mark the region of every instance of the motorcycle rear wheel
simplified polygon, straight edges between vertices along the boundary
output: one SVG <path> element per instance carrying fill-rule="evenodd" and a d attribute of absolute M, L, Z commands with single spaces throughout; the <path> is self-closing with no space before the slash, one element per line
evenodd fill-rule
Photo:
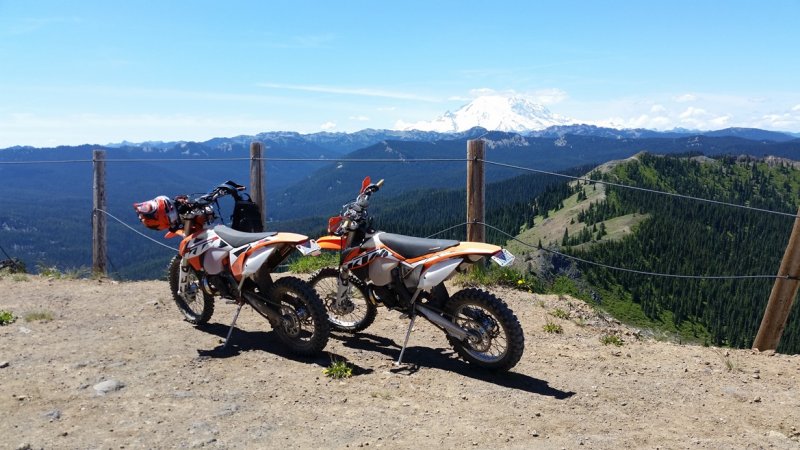
<path fill-rule="evenodd" d="M 200 286 L 199 278 L 193 267 L 187 267 L 188 271 L 187 275 L 188 287 L 188 291 L 181 294 L 178 293 L 179 276 L 181 257 L 177 254 L 170 262 L 168 268 L 168 274 L 170 289 L 174 300 L 179 309 L 184 316 L 185 320 L 193 324 L 198 325 L 208 322 L 214 311 L 214 297 L 204 292 Z"/>
<path fill-rule="evenodd" d="M 326 312 L 322 301 L 314 290 L 306 282 L 294 277 L 284 277 L 275 281 L 269 289 L 268 294 L 272 301 L 280 304 L 281 322 L 273 325 L 280 340 L 294 353 L 305 356 L 317 354 L 326 346 L 329 337 L 330 329 Z"/>
<path fill-rule="evenodd" d="M 375 319 L 377 311 L 377 306 L 370 301 L 367 289 L 363 282 L 352 276 L 349 279 L 350 288 L 348 297 L 345 302 L 349 303 L 338 310 L 336 306 L 336 298 L 338 291 L 339 270 L 329 267 L 318 270 L 312 277 L 309 283 L 321 298 L 326 308 L 328 315 L 328 320 L 333 330 L 350 333 L 359 332 L 369 327 Z"/>
<path fill-rule="evenodd" d="M 451 316 L 451 321 L 469 333 L 469 337 L 463 341 L 448 335 L 448 340 L 460 357 L 469 363 L 495 371 L 508 371 L 518 363 L 524 351 L 524 337 L 522 328 L 517 318 L 504 302 L 486 291 L 470 288 L 455 293 L 446 304 L 445 312 Z"/>

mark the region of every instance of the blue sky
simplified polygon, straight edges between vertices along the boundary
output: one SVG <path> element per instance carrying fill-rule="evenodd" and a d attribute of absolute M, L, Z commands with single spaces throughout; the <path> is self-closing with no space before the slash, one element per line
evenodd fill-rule
<path fill-rule="evenodd" d="M 431 120 L 449 110 L 454 111 L 481 93 L 510 93 L 526 96 L 575 121 L 622 127 L 715 129 L 740 126 L 800 132 L 800 26 L 800 1 L 531 1 L 507 2 L 465 1 L 343 2 L 153 1 L 148 2 L 0 0 L 0 148 L 16 145 L 44 146 L 155 140 L 197 140 L 270 131 L 354 131 L 365 128 L 394 128 L 398 123 Z"/>

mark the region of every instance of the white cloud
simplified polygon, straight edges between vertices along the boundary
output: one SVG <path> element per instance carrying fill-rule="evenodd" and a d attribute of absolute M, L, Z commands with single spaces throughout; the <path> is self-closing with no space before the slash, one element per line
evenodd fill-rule
<path fill-rule="evenodd" d="M 650 111 L 652 113 L 663 113 L 667 111 L 667 110 L 663 105 L 659 104 L 655 104 L 651 106 Z"/>
<path fill-rule="evenodd" d="M 567 99 L 568 97 L 567 93 L 561 89 L 555 88 L 547 89 L 536 91 L 531 95 L 532 99 L 537 103 L 546 105 L 550 105 L 560 103 Z"/>
<path fill-rule="evenodd" d="M 790 109 L 793 111 L 800 111 L 800 104 L 799 104 L 797 105 L 796 105 L 792 108 Z"/>
<path fill-rule="evenodd" d="M 266 88 L 312 92 L 336 94 L 388 98 L 428 102 L 440 102 L 441 99 L 410 93 L 369 88 L 357 88 L 315 85 L 299 85 L 275 83 L 259 83 L 257 86 Z"/>
<path fill-rule="evenodd" d="M 336 123 L 329 121 L 320 125 L 320 129 L 325 130 L 325 131 L 330 130 L 336 128 Z"/>
<path fill-rule="evenodd" d="M 473 98 L 476 97 L 491 95 L 497 95 L 499 92 L 493 89 L 489 88 L 476 88 L 478 89 L 473 89 L 469 91 L 469 93 Z"/>
<path fill-rule="evenodd" d="M 728 115 L 723 115 L 725 116 L 720 116 L 712 119 L 708 121 L 713 125 L 713 126 L 718 128 L 722 128 L 726 127 L 729 123 L 732 116 Z"/>
<path fill-rule="evenodd" d="M 349 119 L 352 120 L 360 121 L 365 122 L 370 120 L 370 118 L 366 116 L 361 115 L 359 116 L 350 116 Z"/>
<path fill-rule="evenodd" d="M 125 115 L 93 114 L 79 114 L 58 116 L 23 113 L 0 115 L 0 149 L 16 145 L 47 146 L 57 145 L 104 144 L 126 140 L 135 142 L 150 141 L 175 141 L 186 140 L 203 141 L 214 137 L 253 134 L 272 129 L 289 129 L 287 124 L 245 115 L 229 116 L 214 116 L 175 114 L 171 115 L 151 114 Z"/>
<path fill-rule="evenodd" d="M 678 116 L 682 119 L 688 119 L 701 117 L 708 116 L 708 112 L 701 108 L 696 108 L 690 106 L 683 112 Z"/>
<path fill-rule="evenodd" d="M 675 102 L 682 103 L 691 102 L 697 100 L 696 96 L 692 94 L 685 94 L 674 97 L 673 99 Z"/>

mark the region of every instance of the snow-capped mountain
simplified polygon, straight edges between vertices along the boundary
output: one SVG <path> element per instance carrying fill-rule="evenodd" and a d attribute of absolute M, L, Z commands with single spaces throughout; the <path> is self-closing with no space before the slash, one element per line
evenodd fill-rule
<path fill-rule="evenodd" d="M 554 114 L 542 105 L 533 102 L 524 97 L 516 96 L 487 95 L 479 97 L 459 109 L 455 113 L 449 111 L 435 120 L 427 122 L 406 123 L 402 122 L 398 123 L 397 128 L 403 130 L 414 130 L 444 132 L 460 132 L 468 130 L 474 127 L 481 127 L 489 130 L 522 132 L 526 131 L 541 130 L 551 126 L 560 125 L 571 123 L 570 119 Z"/>

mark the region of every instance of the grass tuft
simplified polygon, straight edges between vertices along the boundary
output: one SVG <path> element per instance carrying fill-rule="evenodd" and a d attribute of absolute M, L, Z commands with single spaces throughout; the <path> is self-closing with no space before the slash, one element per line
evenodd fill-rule
<path fill-rule="evenodd" d="M 619 336 L 612 334 L 606 334 L 600 337 L 600 342 L 604 345 L 610 345 L 621 346 L 625 343 Z"/>
<path fill-rule="evenodd" d="M 557 318 L 566 320 L 570 318 L 570 313 L 559 308 L 557 308 L 549 312 L 549 314 Z"/>
<path fill-rule="evenodd" d="M 48 311 L 37 311 L 28 313 L 24 316 L 24 320 L 27 322 L 39 321 L 46 322 L 52 321 L 54 317 L 52 313 Z"/>
<path fill-rule="evenodd" d="M 543 330 L 548 333 L 559 334 L 563 333 L 563 327 L 559 324 L 557 324 L 549 321 L 543 326 Z"/>
<path fill-rule="evenodd" d="M 352 375 L 352 367 L 346 362 L 342 360 L 336 360 L 331 362 L 331 365 L 322 371 L 325 375 L 331 378 L 336 379 L 350 378 Z"/>
<path fill-rule="evenodd" d="M 9 311 L 4 310 L 0 310 L 0 325 L 8 325 L 16 321 L 16 316 L 15 316 Z"/>

